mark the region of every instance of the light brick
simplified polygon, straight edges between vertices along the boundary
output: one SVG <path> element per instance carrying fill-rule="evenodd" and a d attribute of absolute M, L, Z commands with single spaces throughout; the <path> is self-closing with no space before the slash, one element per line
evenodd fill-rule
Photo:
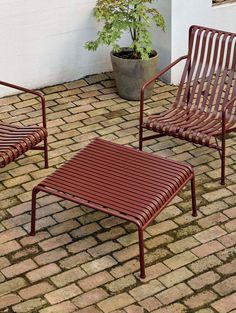
<path fill-rule="evenodd" d="M 133 258 L 139 255 L 139 248 L 138 244 L 136 244 L 123 248 L 123 249 L 113 253 L 113 257 L 119 262 L 123 262 Z"/>
<path fill-rule="evenodd" d="M 37 232 L 35 236 L 29 236 L 25 237 L 20 240 L 20 243 L 24 246 L 32 245 L 46 239 L 50 237 L 50 234 L 48 232 L 44 231 L 40 232 Z"/>
<path fill-rule="evenodd" d="M 131 290 L 130 289 L 130 294 L 138 301 L 142 300 L 155 294 L 164 289 L 164 286 L 157 280 L 153 280 L 148 283 L 135 288 Z"/>
<path fill-rule="evenodd" d="M 172 221 L 168 220 L 149 227 L 145 230 L 151 235 L 154 236 L 159 235 L 163 233 L 174 229 L 178 227 L 178 225 Z"/>
<path fill-rule="evenodd" d="M 81 269 L 77 267 L 67 271 L 65 271 L 62 273 L 57 275 L 50 278 L 53 283 L 58 287 L 62 287 L 77 280 L 79 280 L 87 275 L 86 274 L 82 269 Z"/>
<path fill-rule="evenodd" d="M 108 284 L 106 284 L 106 287 L 110 292 L 115 293 L 119 293 L 125 289 L 130 287 L 136 285 L 137 282 L 134 276 L 132 275 L 128 275 L 119 279 L 117 279 Z"/>
<path fill-rule="evenodd" d="M 0 249 L 0 256 L 3 256 L 18 250 L 22 248 L 21 247 L 19 243 L 15 240 L 7 242 L 5 244 L 1 244 Z"/>
<path fill-rule="evenodd" d="M 23 289 L 19 291 L 19 295 L 24 299 L 26 300 L 32 298 L 33 298 L 37 296 L 45 294 L 54 289 L 54 287 L 47 282 L 44 282 L 37 284 Z"/>
<path fill-rule="evenodd" d="M 27 234 L 26 233 L 21 227 L 18 227 L 14 228 L 1 232 L 0 240 L 0 244 L 5 243 L 5 242 L 13 240 L 23 236 Z"/>
<path fill-rule="evenodd" d="M 69 269 L 79 265 L 87 262 L 91 260 L 92 259 L 90 255 L 86 252 L 82 252 L 75 255 L 70 256 L 60 261 L 60 266 L 64 269 Z"/>
<path fill-rule="evenodd" d="M 55 236 L 59 235 L 63 233 L 67 233 L 72 230 L 79 227 L 80 225 L 77 221 L 73 220 L 69 220 L 54 226 L 50 227 L 48 231 L 49 231 L 51 235 Z"/>
<path fill-rule="evenodd" d="M 199 242 L 195 239 L 192 237 L 186 237 L 186 238 L 179 240 L 175 241 L 174 243 L 170 243 L 168 246 L 168 247 L 172 252 L 176 253 L 180 253 L 196 246 L 199 245 Z"/>
<path fill-rule="evenodd" d="M 232 276 L 222 281 L 214 286 L 213 288 L 216 292 L 222 296 L 224 296 L 228 294 L 233 293 L 235 290 L 236 292 L 236 276 Z"/>
<path fill-rule="evenodd" d="M 159 278 L 160 281 L 168 288 L 173 286 L 174 285 L 184 281 L 188 279 L 193 276 L 193 273 L 185 267 L 181 267 L 183 268 L 180 268 L 164 275 L 160 277 Z"/>
<path fill-rule="evenodd" d="M 2 296 L 11 292 L 13 292 L 24 287 L 27 283 L 26 280 L 20 277 L 18 277 L 11 280 L 7 280 L 7 281 L 0 284 L 0 296 Z"/>
<path fill-rule="evenodd" d="M 51 264 L 43 266 L 43 267 L 36 269 L 26 274 L 27 278 L 32 282 L 36 282 L 37 281 L 54 275 L 60 272 L 61 270 L 56 264 L 52 263 Z"/>
<path fill-rule="evenodd" d="M 218 226 L 214 226 L 195 235 L 193 236 L 202 243 L 205 243 L 212 240 L 222 236 L 226 234 L 226 233 L 222 228 Z"/>
<path fill-rule="evenodd" d="M 60 248 L 47 252 L 43 253 L 35 257 L 34 260 L 37 264 L 42 265 L 43 265 L 57 261 L 67 256 L 68 254 L 64 249 Z"/>
<path fill-rule="evenodd" d="M 148 249 L 152 249 L 162 245 L 166 245 L 174 240 L 173 237 L 170 236 L 166 234 L 162 234 L 164 235 L 157 236 L 152 238 L 145 241 L 145 245 Z"/>
<path fill-rule="evenodd" d="M 229 207 L 228 206 L 224 201 L 215 201 L 211 203 L 210 203 L 205 206 L 200 207 L 200 209 L 203 213 L 207 215 L 211 215 L 212 213 L 217 212 L 217 213 L 221 210 L 223 210 Z"/>
<path fill-rule="evenodd" d="M 134 272 L 138 270 L 139 270 L 140 266 L 139 261 L 135 259 L 133 259 L 119 266 L 114 267 L 116 268 L 111 269 L 110 273 L 116 278 L 119 278 Z"/>
<path fill-rule="evenodd" d="M 159 309 L 152 312 L 155 313 L 187 313 L 187 308 L 182 304 L 176 303 L 178 304 L 173 304 Z"/>
<path fill-rule="evenodd" d="M 236 244 L 236 232 L 234 232 L 223 236 L 219 238 L 218 237 L 218 241 L 222 243 L 224 246 L 228 248 L 228 247 L 235 246 Z"/>
<path fill-rule="evenodd" d="M 206 193 L 202 196 L 209 202 L 212 202 L 222 198 L 224 197 L 228 197 L 233 194 L 232 193 L 232 192 L 227 189 L 223 188 L 221 189 L 217 189 L 219 190 L 212 191 L 208 193 Z"/>
<path fill-rule="evenodd" d="M 141 280 L 143 282 L 146 282 L 155 278 L 157 278 L 169 272 L 170 272 L 170 270 L 167 266 L 162 263 L 159 263 L 155 264 L 145 268 L 146 277 L 145 279 L 141 279 L 140 276 L 139 271 L 137 274 L 137 278 Z"/>
<path fill-rule="evenodd" d="M 202 258 L 209 255 L 224 249 L 225 248 L 222 244 L 217 241 L 211 241 L 199 246 L 192 249 L 191 250 L 192 254 L 193 253 L 200 258 Z"/>
<path fill-rule="evenodd" d="M 150 312 L 162 306 L 161 302 L 158 300 L 153 296 L 148 298 L 147 298 L 139 302 L 140 305 L 149 312 Z"/>
<path fill-rule="evenodd" d="M 217 312 L 222 313 L 229 312 L 234 309 L 236 309 L 236 293 L 234 293 L 219 300 L 215 302 L 211 305 L 213 308 L 217 310 Z"/>
<path fill-rule="evenodd" d="M 50 304 L 56 304 L 77 296 L 78 295 L 82 293 L 81 289 L 77 286 L 74 284 L 72 284 L 65 287 L 56 290 L 46 294 L 45 297 L 48 300 Z"/>
<path fill-rule="evenodd" d="M 105 312 L 103 313 L 108 313 L 125 307 L 135 302 L 133 298 L 129 295 L 126 293 L 122 293 L 124 294 L 121 294 L 114 296 L 102 301 L 103 302 L 98 303 L 99 308 L 103 310 Z"/>
<path fill-rule="evenodd" d="M 217 272 L 219 272 L 221 274 L 225 275 L 232 274 L 236 273 L 236 259 L 235 259 L 230 262 L 222 265 L 217 268 L 216 267 Z"/>
<path fill-rule="evenodd" d="M 226 215 L 230 218 L 235 218 L 236 216 L 236 207 L 234 207 L 223 211 L 224 214 Z"/>
<path fill-rule="evenodd" d="M 210 255 L 193 263 L 187 266 L 195 273 L 200 273 L 205 271 L 209 269 L 211 269 L 222 264 L 222 261 L 214 255 Z"/>
<path fill-rule="evenodd" d="M 95 247 L 88 249 L 88 253 L 92 255 L 93 257 L 97 257 L 102 256 L 106 254 L 110 254 L 114 251 L 120 249 L 122 246 L 118 243 L 110 241 L 109 241 L 102 244 L 98 245 Z"/>
<path fill-rule="evenodd" d="M 97 289 L 92 290 L 82 294 L 74 299 L 73 298 L 73 303 L 80 308 L 84 308 L 85 307 L 93 304 L 103 300 L 108 297 L 109 297 L 108 293 L 101 288 L 97 288 Z"/>
<path fill-rule="evenodd" d="M 69 235 L 65 234 L 52 238 L 49 239 L 39 243 L 40 247 L 45 251 L 48 251 L 54 249 L 58 247 L 65 246 L 63 245 L 67 244 L 72 241 L 71 237 Z"/>
<path fill-rule="evenodd" d="M 84 213 L 77 207 L 70 209 L 54 214 L 53 217 L 58 223 L 61 223 L 72 219 L 77 217 L 82 216 L 80 215 Z"/>
<path fill-rule="evenodd" d="M 236 230 L 236 219 L 232 220 L 226 223 L 224 226 L 228 232 L 232 232 Z"/>
<path fill-rule="evenodd" d="M 76 308 L 76 306 L 70 301 L 67 301 L 51 306 L 48 307 L 39 311 L 39 313 L 56 313 L 63 312 L 70 313 L 75 312 Z"/>
<path fill-rule="evenodd" d="M 107 231 L 100 233 L 97 234 L 97 238 L 102 241 L 113 240 L 117 238 L 119 238 L 127 232 L 122 228 L 120 227 L 114 227 L 112 228 L 108 231 Z"/>
<path fill-rule="evenodd" d="M 71 236 L 74 238 L 78 238 L 87 237 L 88 235 L 96 233 L 97 231 L 101 229 L 101 227 L 97 224 L 99 223 L 93 223 L 80 227 L 77 229 L 71 232 Z"/>
<path fill-rule="evenodd" d="M 189 284 L 191 288 L 196 289 L 200 289 L 206 286 L 213 284 L 220 279 L 220 276 L 216 273 L 212 271 L 211 271 L 204 273 L 196 277 L 195 277 L 188 281 L 188 285 Z"/>
<path fill-rule="evenodd" d="M 195 255 L 188 251 L 187 251 L 180 254 L 174 256 L 164 261 L 165 264 L 172 269 L 176 269 L 192 262 L 196 260 L 198 258 Z"/>
<path fill-rule="evenodd" d="M 40 298 L 34 298 L 36 299 L 31 299 L 27 301 L 21 303 L 14 306 L 13 307 L 14 312 L 19 313 L 33 312 L 37 312 L 40 308 L 46 304 L 46 301 Z"/>
<path fill-rule="evenodd" d="M 113 258 L 109 256 L 106 256 L 101 258 L 90 262 L 86 264 L 82 265 L 82 267 L 89 275 L 103 270 L 111 267 L 117 264 L 117 263 Z"/>
<path fill-rule="evenodd" d="M 103 272 L 100 272 L 83 279 L 78 281 L 79 286 L 85 291 L 88 291 L 92 289 L 96 288 L 113 280 L 115 279 L 106 271 Z"/>
<path fill-rule="evenodd" d="M 155 296 L 165 305 L 175 302 L 180 299 L 181 299 L 186 296 L 192 294 L 193 292 L 186 284 L 182 283 L 179 284 L 161 292 Z"/>
<path fill-rule="evenodd" d="M 221 212 L 217 212 L 217 213 L 211 215 L 203 218 L 197 221 L 198 224 L 202 227 L 206 229 L 212 226 L 221 224 L 221 223 L 226 221 L 227 219 L 227 217 L 223 214 Z"/>
<path fill-rule="evenodd" d="M 207 304 L 213 301 L 217 298 L 217 296 L 214 292 L 210 291 L 206 290 L 208 291 L 204 291 L 198 294 L 196 294 L 191 297 L 187 300 L 184 301 L 185 304 L 192 309 L 195 309 L 202 306 Z"/>
<path fill-rule="evenodd" d="M 2 296 L 0 299 L 0 310 L 11 306 L 15 304 L 20 302 L 21 300 L 21 299 L 18 295 L 14 294 L 7 294 L 9 295 Z M 4 309 L 3 313 L 5 311 Z"/>
<path fill-rule="evenodd" d="M 37 268 L 37 267 L 36 263 L 29 259 L 18 263 L 18 264 L 13 265 L 3 269 L 2 272 L 3 273 L 5 277 L 10 278 L 17 276 L 21 274 L 29 271 L 33 269 Z"/>
<path fill-rule="evenodd" d="M 66 246 L 66 247 L 68 251 L 69 252 L 74 254 L 88 249 L 96 245 L 97 243 L 96 239 L 91 236 L 91 237 L 84 238 L 82 241 L 80 240 L 76 242 L 74 242 Z"/>

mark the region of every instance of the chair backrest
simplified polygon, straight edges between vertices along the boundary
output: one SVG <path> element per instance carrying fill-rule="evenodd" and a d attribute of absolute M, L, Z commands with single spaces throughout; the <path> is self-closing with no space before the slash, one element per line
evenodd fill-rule
<path fill-rule="evenodd" d="M 177 105 L 187 107 L 191 110 L 195 110 L 213 114 L 219 116 L 222 108 L 233 96 L 236 96 L 236 34 L 214 29 L 194 25 L 190 27 L 189 34 L 189 47 L 188 56 L 177 94 Z M 235 114 L 234 109 L 230 108 L 230 113 Z"/>

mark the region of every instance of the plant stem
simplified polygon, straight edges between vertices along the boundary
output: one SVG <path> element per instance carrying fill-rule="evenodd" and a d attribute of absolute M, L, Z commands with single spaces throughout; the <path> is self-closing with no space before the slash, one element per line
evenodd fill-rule
<path fill-rule="evenodd" d="M 133 42 L 134 40 L 134 34 L 132 33 L 132 29 L 133 28 L 129 27 L 130 34 L 131 36 Z"/>

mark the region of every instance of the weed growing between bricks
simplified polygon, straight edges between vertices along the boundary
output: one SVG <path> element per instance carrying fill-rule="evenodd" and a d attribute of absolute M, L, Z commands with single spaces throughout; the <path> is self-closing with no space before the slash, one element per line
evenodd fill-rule
<path fill-rule="evenodd" d="M 50 168 L 45 170 L 41 153 L 33 151 L 1 170 L 0 191 L 0 312 L 15 312 L 64 313 L 75 312 L 88 313 L 111 312 L 118 313 L 147 312 L 162 313 L 195 312 L 200 313 L 233 312 L 236 308 L 235 250 L 236 238 L 236 176 L 235 172 L 236 148 L 236 140 L 233 134 L 227 141 L 227 180 L 225 188 L 219 184 L 220 172 L 220 161 L 215 151 L 194 145 L 168 137 L 147 141 L 144 151 L 190 163 L 195 168 L 197 198 L 199 213 L 197 218 L 191 217 L 190 187 L 186 187 L 145 231 L 145 256 L 147 277 L 142 281 L 139 277 L 139 267 L 137 237 L 136 230 L 132 224 L 104 214 L 56 197 L 43 194 L 38 194 L 37 227 L 37 234 L 34 238 L 29 236 L 31 189 L 43 178 L 66 161 L 95 137 L 101 137 L 122 144 L 137 148 L 139 102 L 123 100 L 117 96 L 114 82 L 111 72 L 87 77 L 83 79 L 42 89 L 47 101 L 47 115 L 49 130 L 49 154 Z M 0 99 L 1 121 L 26 125 L 40 122 L 40 108 L 38 99 L 26 94 L 21 94 Z M 152 99 L 146 101 L 146 113 L 161 112 L 172 102 L 176 94 L 176 87 L 158 81 Z"/>

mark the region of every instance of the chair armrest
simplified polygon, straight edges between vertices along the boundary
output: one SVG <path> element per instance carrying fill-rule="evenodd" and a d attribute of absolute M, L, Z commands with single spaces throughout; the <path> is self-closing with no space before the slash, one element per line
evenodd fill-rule
<path fill-rule="evenodd" d="M 144 84 L 141 89 L 140 102 L 140 126 L 141 126 L 143 122 L 143 118 L 144 100 L 144 94 L 146 87 L 147 87 L 161 76 L 166 72 L 172 68 L 174 66 L 181 61 L 185 59 L 187 59 L 188 55 L 185 55 L 180 57 L 170 64 L 163 69 L 151 78 L 146 82 Z"/>
<path fill-rule="evenodd" d="M 225 138 L 226 129 L 225 128 L 225 120 L 226 112 L 229 108 L 236 100 L 236 96 L 234 96 L 231 100 L 227 102 L 225 106 L 223 107 L 222 112 L 222 139 L 223 137 Z"/>
<path fill-rule="evenodd" d="M 227 109 L 228 109 L 230 105 L 234 103 L 236 100 L 236 96 L 234 96 L 231 100 L 227 102 L 223 109 L 222 108 L 223 113 L 225 113 Z"/>
<path fill-rule="evenodd" d="M 32 90 L 16 85 L 3 81 L 0 81 L 0 85 L 3 85 L 7 87 L 22 91 L 28 93 L 33 94 L 39 97 L 41 101 L 42 111 L 42 123 L 44 128 L 47 128 L 46 121 L 46 110 L 45 99 L 43 95 L 40 92 Z"/>

